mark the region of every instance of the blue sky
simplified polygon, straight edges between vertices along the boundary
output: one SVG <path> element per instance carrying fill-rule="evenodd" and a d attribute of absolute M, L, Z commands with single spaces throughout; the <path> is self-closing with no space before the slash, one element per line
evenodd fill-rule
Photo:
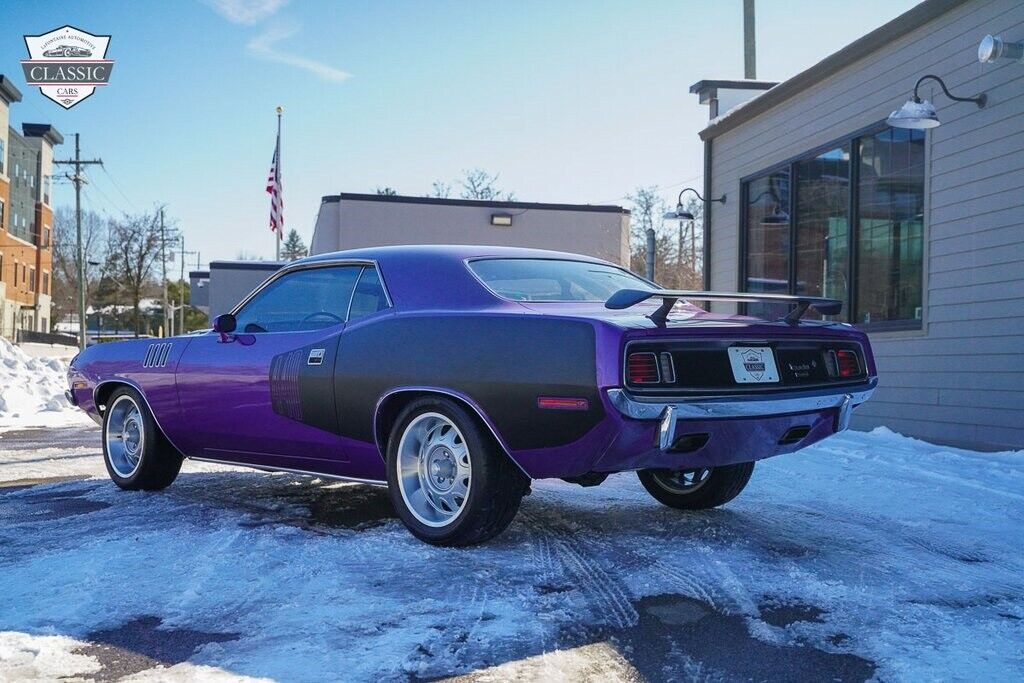
<path fill-rule="evenodd" d="M 203 261 L 235 257 L 241 251 L 272 257 L 265 182 L 273 149 L 276 105 L 284 105 L 283 170 L 286 228 L 297 228 L 308 243 L 322 194 L 370 191 L 386 184 L 405 194 L 426 194 L 434 180 L 453 181 L 466 168 L 481 167 L 500 174 L 500 185 L 525 201 L 620 203 L 637 185 L 658 185 L 669 199 L 684 185 L 700 183 L 703 153 L 697 134 L 708 114 L 687 88 L 699 79 L 742 77 L 742 0 L 618 2 L 572 0 L 335 2 L 324 0 L 179 0 L 175 2 L 68 2 L 21 0 L 4 4 L 0 41 L 0 70 L 22 89 L 25 100 L 11 108 L 12 126 L 25 121 L 53 123 L 67 138 L 56 154 L 63 159 L 73 153 L 71 133 L 81 132 L 83 156 L 103 158 L 107 172 L 94 171 L 84 199 L 88 208 L 112 214 L 146 209 L 163 202 L 184 230 L 189 250 L 200 249 Z M 760 0 L 757 6 L 759 79 L 784 80 L 914 5 L 913 0 Z M 22 34 L 39 34 L 65 24 L 112 37 L 108 57 L 116 61 L 109 86 L 68 112 L 25 85 L 18 61 L 26 57 Z M 69 185 L 55 191 L 57 205 L 74 201 Z"/>

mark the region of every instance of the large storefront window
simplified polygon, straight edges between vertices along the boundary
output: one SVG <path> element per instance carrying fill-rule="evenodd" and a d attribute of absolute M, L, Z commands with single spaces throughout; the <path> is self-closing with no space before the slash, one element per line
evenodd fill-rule
<path fill-rule="evenodd" d="M 746 292 L 789 293 L 789 269 L 791 248 L 789 222 L 789 169 L 752 180 L 746 188 L 747 205 L 746 212 Z M 775 317 L 778 313 L 784 314 L 786 308 L 771 304 L 748 304 L 748 314 L 764 317 Z"/>
<path fill-rule="evenodd" d="M 796 270 L 795 293 L 813 296 L 822 296 L 839 299 L 844 302 L 844 309 L 848 308 L 849 233 L 850 165 L 849 145 L 843 145 L 796 164 L 796 200 L 797 210 L 794 217 L 796 249 Z"/>
<path fill-rule="evenodd" d="M 899 320 L 919 320 L 921 316 L 924 185 L 924 131 L 891 128 L 874 135 L 861 138 L 859 154 L 858 211 L 857 322 L 863 324 Z"/>
<path fill-rule="evenodd" d="M 921 313 L 924 179 L 924 131 L 889 128 L 847 140 L 744 182 L 743 247 L 743 279 L 745 291 L 801 294 L 834 298 L 844 301 L 844 311 L 837 319 L 878 327 L 902 328 L 919 326 Z M 785 306 L 748 304 L 747 314 L 774 318 L 784 314 Z"/>

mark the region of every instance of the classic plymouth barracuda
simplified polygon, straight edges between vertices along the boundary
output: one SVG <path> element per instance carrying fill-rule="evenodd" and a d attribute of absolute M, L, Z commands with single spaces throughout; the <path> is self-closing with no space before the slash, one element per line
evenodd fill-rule
<path fill-rule="evenodd" d="M 102 424 L 103 451 L 110 478 L 124 490 L 159 490 L 171 484 L 186 458 L 386 485 L 398 515 L 415 536 L 434 544 L 466 545 L 490 539 L 509 525 L 534 478 L 558 478 L 585 485 L 597 485 L 612 472 L 636 471 L 643 486 L 660 502 L 678 509 L 709 508 L 727 503 L 745 487 L 757 460 L 806 447 L 847 427 L 851 411 L 870 396 L 878 379 L 866 334 L 824 317 L 839 313 L 840 301 L 813 297 L 668 291 L 611 263 L 575 255 L 528 249 L 462 246 L 419 246 L 363 249 L 308 257 L 284 266 L 206 332 L 158 340 L 140 340 L 91 346 L 71 362 L 69 399 Z M 780 308 L 778 320 L 709 313 L 690 301 L 746 301 Z M 812 309 L 820 319 L 800 320 Z"/>

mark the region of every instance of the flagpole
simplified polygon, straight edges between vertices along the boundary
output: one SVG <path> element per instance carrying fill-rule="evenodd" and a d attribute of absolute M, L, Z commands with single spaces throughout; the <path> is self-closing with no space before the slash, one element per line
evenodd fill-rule
<path fill-rule="evenodd" d="M 277 143 L 278 147 L 277 172 L 279 178 L 281 173 L 281 156 L 280 149 L 281 127 L 281 121 L 283 110 L 282 106 L 276 107 L 277 117 Z M 275 261 L 280 261 L 280 248 L 283 229 L 279 226 L 275 233 Z"/>

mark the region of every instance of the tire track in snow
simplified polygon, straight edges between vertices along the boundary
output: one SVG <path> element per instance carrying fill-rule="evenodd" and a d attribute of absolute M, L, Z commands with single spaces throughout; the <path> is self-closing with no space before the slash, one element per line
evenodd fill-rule
<path fill-rule="evenodd" d="M 627 588 L 603 569 L 589 554 L 586 543 L 575 537 L 560 518 L 543 517 L 531 511 L 525 513 L 538 534 L 548 536 L 552 555 L 576 580 L 580 591 L 594 609 L 595 613 L 601 616 L 614 627 L 627 628 L 636 624 L 640 617 L 633 605 L 632 598 Z"/>

